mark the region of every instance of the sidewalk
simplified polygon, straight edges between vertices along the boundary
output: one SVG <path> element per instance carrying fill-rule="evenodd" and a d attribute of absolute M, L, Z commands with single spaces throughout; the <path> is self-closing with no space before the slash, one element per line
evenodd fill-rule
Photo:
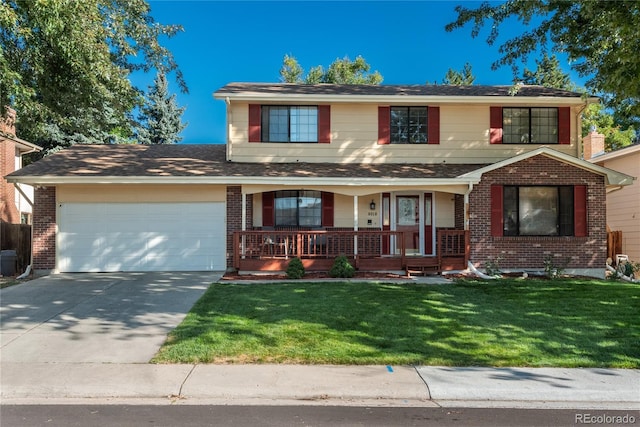
<path fill-rule="evenodd" d="M 555 408 L 640 410 L 640 371 L 611 369 L 518 368 L 472 368 L 381 366 L 240 365 L 175 365 L 76 363 L 24 363 L 2 362 L 0 394 L 3 404 L 97 403 L 158 404 L 306 405 L 490 407 Z"/>

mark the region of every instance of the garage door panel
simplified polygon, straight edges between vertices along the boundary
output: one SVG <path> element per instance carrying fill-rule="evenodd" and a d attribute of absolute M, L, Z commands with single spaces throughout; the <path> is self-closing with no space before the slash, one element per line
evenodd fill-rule
<path fill-rule="evenodd" d="M 224 270 L 226 266 L 226 227 L 224 202 L 212 203 L 73 203 L 61 205 L 59 209 L 58 259 L 58 270 L 63 271 L 165 271 Z"/>

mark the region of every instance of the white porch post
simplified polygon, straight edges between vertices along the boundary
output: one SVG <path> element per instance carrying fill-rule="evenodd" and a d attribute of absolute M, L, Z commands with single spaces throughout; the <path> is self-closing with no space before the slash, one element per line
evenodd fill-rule
<path fill-rule="evenodd" d="M 246 193 L 242 192 L 241 199 L 241 220 L 242 222 L 241 227 L 241 231 L 246 231 L 246 218 L 247 214 L 246 211 L 247 201 L 247 197 Z M 242 257 L 244 260 L 246 251 L 245 252 L 246 244 L 246 235 L 242 235 L 241 250 Z"/>
<path fill-rule="evenodd" d="M 354 206 L 353 205 L 354 213 L 354 231 L 358 232 L 358 197 L 359 196 L 355 195 L 353 200 Z M 358 240 L 356 235 L 354 235 L 354 257 L 357 257 L 358 251 Z"/>

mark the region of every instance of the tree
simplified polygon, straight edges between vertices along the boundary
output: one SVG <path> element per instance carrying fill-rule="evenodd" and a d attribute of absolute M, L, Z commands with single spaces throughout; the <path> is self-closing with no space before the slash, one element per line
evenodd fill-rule
<path fill-rule="evenodd" d="M 342 59 L 336 59 L 329 67 L 326 71 L 321 65 L 311 68 L 307 75 L 303 77 L 304 71 L 294 56 L 285 55 L 283 61 L 283 65 L 280 70 L 280 77 L 283 82 L 292 83 L 316 84 L 323 83 L 346 84 L 363 84 L 376 85 L 382 83 L 383 79 L 382 75 L 377 71 L 370 73 L 371 66 L 360 55 L 352 62 L 347 56 Z"/>
<path fill-rule="evenodd" d="M 473 85 L 475 78 L 472 71 L 472 67 L 470 63 L 466 63 L 461 71 L 457 71 L 450 68 L 447 72 L 443 80 L 443 84 L 448 85 L 464 86 L 469 85 Z"/>
<path fill-rule="evenodd" d="M 165 72 L 175 71 L 177 80 L 183 91 L 188 90 L 172 54 L 158 42 L 161 37 L 171 37 L 183 29 L 178 25 L 159 25 L 151 18 L 149 5 L 143 0 L 23 1 L 11 0 L 0 3 L 0 108 L 9 105 L 18 111 L 17 124 L 21 137 L 52 150 L 78 142 L 107 143 L 129 141 L 133 135 L 132 111 L 143 102 L 140 92 L 129 80 L 130 73 L 138 70 L 145 72 L 155 69 Z"/>
<path fill-rule="evenodd" d="M 496 42 L 501 24 L 513 19 L 518 19 L 523 27 L 521 34 L 506 41 L 499 47 L 500 58 L 492 64 L 494 69 L 504 65 L 512 66 L 516 75 L 518 60 L 526 60 L 529 55 L 539 50 L 546 51 L 550 44 L 554 51 L 566 53 L 573 67 L 581 76 L 588 77 L 587 88 L 602 97 L 607 105 L 616 109 L 619 117 L 627 121 L 638 121 L 640 116 L 640 44 L 640 2 L 633 0 L 607 1 L 577 0 L 573 1 L 555 0 L 512 0 L 495 5 L 484 1 L 474 10 L 459 5 L 455 9 L 458 15 L 456 20 L 445 27 L 448 32 L 472 22 L 472 36 L 477 37 L 485 23 L 492 27 L 486 40 L 490 45 Z"/>
<path fill-rule="evenodd" d="M 145 103 L 141 108 L 141 123 L 137 130 L 138 132 L 138 142 L 142 144 L 171 144 L 179 142 L 183 139 L 179 134 L 186 128 L 186 124 L 182 124 L 181 117 L 185 110 L 185 107 L 178 107 L 175 93 L 169 96 L 168 85 L 166 75 L 158 72 L 153 85 L 149 87 L 149 92 Z"/>
<path fill-rule="evenodd" d="M 519 79 L 523 84 L 530 85 L 538 85 L 552 88 L 570 90 L 577 90 L 576 85 L 571 82 L 570 76 L 562 71 L 559 61 L 555 55 L 549 56 L 545 51 L 541 60 L 536 60 L 537 68 L 532 71 L 526 68 L 524 70 L 521 79 Z"/>
<path fill-rule="evenodd" d="M 633 128 L 629 127 L 623 130 L 620 125 L 615 124 L 614 116 L 606 112 L 603 104 L 589 104 L 583 114 L 582 125 L 582 134 L 587 135 L 593 128 L 605 136 L 605 151 L 613 151 L 633 144 L 637 135 Z"/>

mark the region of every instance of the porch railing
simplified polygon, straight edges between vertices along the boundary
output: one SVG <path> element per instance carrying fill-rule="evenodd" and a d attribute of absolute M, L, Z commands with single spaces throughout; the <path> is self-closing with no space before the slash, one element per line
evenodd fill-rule
<path fill-rule="evenodd" d="M 314 265 L 319 268 L 324 268 L 339 255 L 344 255 L 353 260 L 356 266 L 365 269 L 383 269 L 392 267 L 406 268 L 406 257 L 404 239 L 405 233 L 398 231 L 366 230 L 353 231 L 315 230 L 260 230 L 258 231 L 241 231 L 233 233 L 233 264 L 236 269 L 280 269 L 288 259 L 298 257 L 310 266 Z M 468 233 L 463 230 L 437 229 L 437 262 L 443 258 L 464 258 L 464 266 L 468 255 Z"/>

